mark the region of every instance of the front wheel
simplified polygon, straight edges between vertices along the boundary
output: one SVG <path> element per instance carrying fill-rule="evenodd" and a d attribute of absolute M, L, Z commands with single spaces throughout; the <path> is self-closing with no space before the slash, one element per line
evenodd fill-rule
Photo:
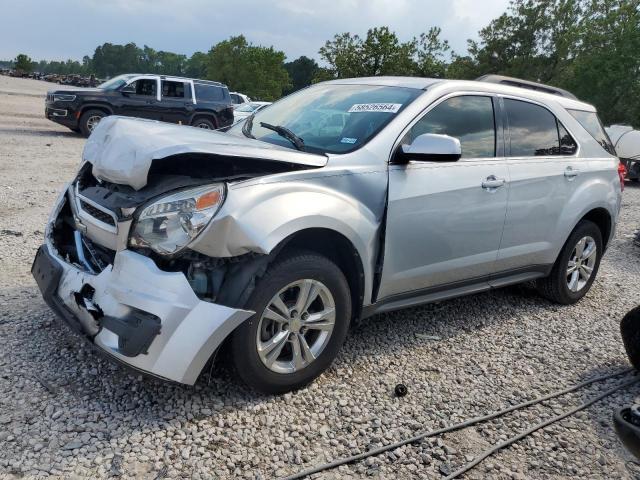
<path fill-rule="evenodd" d="M 557 303 L 564 304 L 573 304 L 580 300 L 589 290 L 595 279 L 603 252 L 603 244 L 601 232 L 597 225 L 590 221 L 584 219 L 576 227 L 567 240 L 549 276 L 537 281 L 538 290 L 543 296 Z"/>
<path fill-rule="evenodd" d="M 351 297 L 347 281 L 341 270 L 327 258 L 311 252 L 298 252 L 287 256 L 271 265 L 258 282 L 245 308 L 257 312 L 235 331 L 232 340 L 232 350 L 233 362 L 240 377 L 251 387 L 265 393 L 282 393 L 298 389 L 309 383 L 330 366 L 346 337 L 351 316 Z"/>
<path fill-rule="evenodd" d="M 104 111 L 98 110 L 88 110 L 80 116 L 79 128 L 84 137 L 88 137 L 91 133 L 97 126 L 100 121 L 107 115 Z"/>

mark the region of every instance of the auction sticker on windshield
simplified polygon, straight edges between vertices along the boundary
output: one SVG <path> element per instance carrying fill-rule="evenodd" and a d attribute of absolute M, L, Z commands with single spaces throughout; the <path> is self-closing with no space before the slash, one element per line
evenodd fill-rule
<path fill-rule="evenodd" d="M 402 106 L 402 104 L 394 103 L 370 103 L 366 104 L 353 104 L 347 112 L 349 113 L 370 112 L 397 113 Z"/>

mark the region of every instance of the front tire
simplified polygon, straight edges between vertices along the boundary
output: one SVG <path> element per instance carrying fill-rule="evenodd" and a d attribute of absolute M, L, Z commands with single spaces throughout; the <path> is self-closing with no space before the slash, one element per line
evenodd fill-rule
<path fill-rule="evenodd" d="M 576 303 L 588 292 L 597 274 L 604 249 L 601 232 L 597 225 L 587 220 L 582 220 L 573 231 L 567 240 L 549 276 L 535 282 L 541 295 L 554 302 L 566 305 Z"/>
<path fill-rule="evenodd" d="M 88 110 L 80 116 L 79 127 L 80 131 L 84 137 L 88 137 L 102 119 L 108 115 L 105 112 L 100 110 Z"/>
<path fill-rule="evenodd" d="M 294 252 L 274 262 L 260 279 L 250 297 L 245 308 L 257 312 L 234 332 L 231 345 L 232 358 L 237 372 L 244 382 L 254 389 L 265 393 L 278 394 L 299 389 L 312 381 L 331 365 L 346 338 L 352 310 L 351 297 L 347 281 L 342 271 L 327 258 L 311 252 Z"/>

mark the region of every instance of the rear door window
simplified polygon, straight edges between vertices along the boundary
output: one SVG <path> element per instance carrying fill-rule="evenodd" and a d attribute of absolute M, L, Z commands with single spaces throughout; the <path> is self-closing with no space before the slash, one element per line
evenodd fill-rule
<path fill-rule="evenodd" d="M 209 85 L 205 84 L 195 83 L 195 87 L 196 97 L 197 101 L 224 101 L 224 93 L 223 88 L 215 85 Z"/>
<path fill-rule="evenodd" d="M 463 158 L 474 158 L 495 157 L 496 136 L 493 103 L 491 97 L 483 96 L 460 96 L 448 99 L 439 104 L 427 113 L 414 125 L 402 141 L 405 144 L 410 144 L 419 136 L 427 133 L 448 135 L 460 139 Z"/>
<path fill-rule="evenodd" d="M 509 99 L 504 99 L 505 109 L 508 119 L 510 138 L 510 157 L 552 156 L 573 155 L 577 149 L 577 143 L 566 129 L 549 110 L 541 106 L 524 101 Z"/>
<path fill-rule="evenodd" d="M 616 155 L 614 146 L 613 145 L 602 125 L 598 116 L 595 112 L 591 112 L 569 109 L 568 111 L 607 152 L 613 155 Z"/>
<path fill-rule="evenodd" d="M 510 157 L 522 157 L 555 155 L 559 154 L 559 135 L 555 116 L 547 109 L 537 105 L 522 101 L 509 99 L 505 99 L 504 104 L 508 118 L 510 134 Z"/>
<path fill-rule="evenodd" d="M 166 80 L 162 80 L 162 97 L 172 99 L 185 99 L 185 86 L 184 82 L 172 81 Z"/>

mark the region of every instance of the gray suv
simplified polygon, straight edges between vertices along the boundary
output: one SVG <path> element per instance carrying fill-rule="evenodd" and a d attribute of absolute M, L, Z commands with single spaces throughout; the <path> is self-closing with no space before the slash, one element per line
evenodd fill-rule
<path fill-rule="evenodd" d="M 78 333 L 106 355 L 138 370 L 175 382 L 193 384 L 218 353 L 230 356 L 241 379 L 260 391 L 278 393 L 302 387 L 324 371 L 336 356 L 354 319 L 535 279 L 544 297 L 562 304 L 572 304 L 589 292 L 601 259 L 614 234 L 623 185 L 616 156 L 593 107 L 558 89 L 512 80 L 458 81 L 415 78 L 377 77 L 322 82 L 285 98 L 222 133 L 140 119 L 111 116 L 101 121 L 86 143 L 79 172 L 55 204 L 32 270 L 47 303 Z"/>

